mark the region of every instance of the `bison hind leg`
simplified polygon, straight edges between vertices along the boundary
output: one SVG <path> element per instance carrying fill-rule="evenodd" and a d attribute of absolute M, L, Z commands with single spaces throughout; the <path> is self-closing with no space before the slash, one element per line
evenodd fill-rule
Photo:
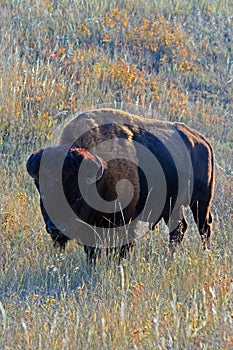
<path fill-rule="evenodd" d="M 211 212 L 209 212 L 209 214 L 206 219 L 203 225 L 199 230 L 201 238 L 203 250 L 205 250 L 207 251 L 211 249 L 211 242 L 212 226 L 213 218 Z"/>
<path fill-rule="evenodd" d="M 188 224 L 185 218 L 181 218 L 183 219 L 178 223 L 178 225 L 174 230 L 169 233 L 170 237 L 170 239 L 169 244 L 171 249 L 175 249 L 173 248 L 181 244 L 183 240 L 184 236 L 188 226 Z"/>
<path fill-rule="evenodd" d="M 195 221 L 198 227 L 199 232 L 201 237 L 202 245 L 204 250 L 210 250 L 211 246 L 211 242 L 210 242 L 212 231 L 212 227 L 213 219 L 212 215 L 210 211 L 210 206 L 208 202 L 196 201 L 192 204 L 191 208 L 194 218 Z"/>
<path fill-rule="evenodd" d="M 178 246 L 182 243 L 183 239 L 188 227 L 188 223 L 185 217 L 184 210 L 183 206 L 177 211 L 172 213 L 172 214 L 168 219 L 164 218 L 166 223 L 169 228 L 169 230 L 172 229 L 169 233 L 170 238 L 169 239 L 169 247 L 172 252 L 177 246 Z"/>

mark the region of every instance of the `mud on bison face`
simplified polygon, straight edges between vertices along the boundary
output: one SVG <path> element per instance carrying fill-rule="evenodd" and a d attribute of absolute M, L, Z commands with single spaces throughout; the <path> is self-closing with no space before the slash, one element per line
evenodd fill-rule
<path fill-rule="evenodd" d="M 102 160 L 96 155 L 94 155 L 84 149 L 78 148 L 69 148 L 66 146 L 58 146 L 39 150 L 31 155 L 27 161 L 27 170 L 30 176 L 33 177 L 35 185 L 40 195 L 40 203 L 41 211 L 45 224 L 46 229 L 54 242 L 54 246 L 64 250 L 67 242 L 70 236 L 70 225 L 73 219 L 71 214 L 80 215 L 83 208 L 83 197 L 81 192 L 97 181 L 100 180 L 104 172 L 104 165 Z"/>

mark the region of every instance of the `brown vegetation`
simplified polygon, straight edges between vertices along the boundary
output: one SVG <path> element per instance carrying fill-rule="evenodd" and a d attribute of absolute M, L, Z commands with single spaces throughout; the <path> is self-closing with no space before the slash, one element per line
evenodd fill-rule
<path fill-rule="evenodd" d="M 0 291 L 0 348 L 5 349 L 152 349 L 231 349 L 233 329 L 232 288 L 232 209 L 233 176 L 232 81 L 232 7 L 229 1 L 222 0 L 194 1 L 117 1 L 99 0 L 94 1 L 2 0 L 0 6 L 0 114 L 1 180 Z M 51 138 L 71 115 L 84 110 L 103 106 L 116 107 L 151 118 L 183 122 L 207 136 L 214 148 L 216 157 L 216 189 L 212 207 L 215 220 L 213 235 L 213 251 L 211 255 L 203 254 L 195 227 L 188 211 L 190 233 L 173 261 L 166 255 L 167 233 L 163 223 L 152 234 L 142 236 L 130 260 L 124 262 L 120 268 L 110 263 L 107 268 L 104 259 L 100 261 L 94 274 L 87 269 L 85 255 L 76 244 L 71 243 L 64 255 L 58 256 L 49 245 L 40 214 L 35 189 L 25 169 L 25 163 L 32 150 L 41 148 L 52 142 Z"/>

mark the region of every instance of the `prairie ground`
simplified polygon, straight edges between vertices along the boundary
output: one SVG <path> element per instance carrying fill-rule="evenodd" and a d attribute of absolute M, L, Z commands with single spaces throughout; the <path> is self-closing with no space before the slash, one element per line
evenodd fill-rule
<path fill-rule="evenodd" d="M 233 140 L 232 76 L 233 72 L 232 43 L 233 7 L 229 0 L 156 1 L 62 0 L 53 1 L 41 0 L 2 0 L 0 4 L 0 118 L 1 175 L 0 296 L 0 349 L 200 349 L 233 349 Z M 75 113 L 98 106 L 115 106 L 154 118 L 184 122 L 207 136 L 214 148 L 216 159 L 216 187 L 213 205 L 214 225 L 211 254 L 203 253 L 195 224 L 189 212 L 189 229 L 184 244 L 173 258 L 167 253 L 168 233 L 163 223 L 140 239 L 133 254 L 120 266 L 114 261 L 107 263 L 105 258 L 99 261 L 94 271 L 87 266 L 83 248 L 71 241 L 64 255 L 55 250 L 45 230 L 39 207 L 39 199 L 31 179 L 26 172 L 25 161 L 32 151 L 44 146 L 54 132 Z"/>

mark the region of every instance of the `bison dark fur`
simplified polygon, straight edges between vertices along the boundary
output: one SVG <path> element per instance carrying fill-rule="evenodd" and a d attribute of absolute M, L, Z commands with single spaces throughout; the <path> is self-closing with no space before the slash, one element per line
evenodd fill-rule
<path fill-rule="evenodd" d="M 164 122 L 135 116 L 122 111 L 109 109 L 100 109 L 80 114 L 75 118 L 64 128 L 58 145 L 33 153 L 27 161 L 27 171 L 33 178 L 41 197 L 40 202 L 42 214 L 48 231 L 54 242 L 64 249 L 68 239 L 72 237 L 62 226 L 55 226 L 46 212 L 44 205 L 44 196 L 55 208 L 59 202 L 54 186 L 58 180 L 56 169 L 56 164 L 60 154 L 66 152 L 62 169 L 62 183 L 65 196 L 72 210 L 83 221 L 89 225 L 106 228 L 109 223 L 118 227 L 136 219 L 143 213 L 144 217 L 148 220 L 152 228 L 163 218 L 170 230 L 170 247 L 172 248 L 181 242 L 188 226 L 184 213 L 184 208 L 190 206 L 202 239 L 203 247 L 209 249 L 212 229 L 212 216 L 210 208 L 214 190 L 214 156 L 212 147 L 205 137 L 196 131 L 181 123 Z M 118 195 L 116 189 L 118 181 L 126 178 L 133 186 L 133 195 L 130 202 L 123 210 L 112 213 L 103 213 L 100 208 L 92 208 L 84 199 L 81 194 L 77 177 L 82 161 L 85 169 L 83 177 L 87 190 L 90 196 L 96 185 L 100 197 L 109 202 L 115 201 Z M 157 159 L 159 166 L 163 172 L 166 185 L 166 193 L 164 205 L 160 214 L 156 212 L 160 200 L 159 189 L 162 184 L 162 179 L 158 176 L 159 172 L 152 174 L 152 192 L 148 187 L 147 179 L 143 167 L 150 171 L 150 164 L 146 161 L 145 148 Z M 99 250 L 91 245 L 83 244 L 90 260 L 95 260 Z M 120 249 L 121 256 L 125 256 L 126 252 L 132 244 L 133 239 L 127 244 L 123 244 Z M 44 171 L 40 169 L 40 163 L 45 150 L 47 155 L 47 162 Z M 40 183 L 40 171 L 45 175 L 46 180 L 42 194 Z M 62 222 L 67 223 L 68 219 L 65 215 L 65 211 L 57 209 Z M 97 155 L 92 152 L 93 147 L 103 144 L 101 152 Z M 112 142 L 111 147 L 106 148 L 104 141 Z M 117 155 L 116 159 L 111 160 L 110 154 Z M 127 184 L 123 189 L 128 196 L 128 189 Z M 137 144 L 141 144 L 144 148 L 136 148 Z M 93 173 L 97 177 L 93 181 Z"/>

